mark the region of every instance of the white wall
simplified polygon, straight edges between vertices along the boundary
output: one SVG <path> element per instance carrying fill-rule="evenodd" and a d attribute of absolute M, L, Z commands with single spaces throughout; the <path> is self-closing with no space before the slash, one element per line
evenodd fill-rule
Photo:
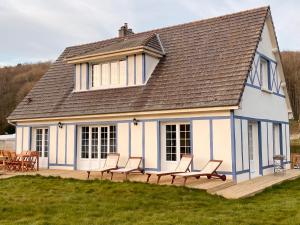
<path fill-rule="evenodd" d="M 128 159 L 129 155 L 129 131 L 130 127 L 129 123 L 118 123 L 117 128 L 117 150 L 119 154 L 120 152 L 119 166 L 124 167 Z"/>
<path fill-rule="evenodd" d="M 195 170 L 201 170 L 206 164 L 210 159 L 210 131 L 209 120 L 197 120 L 193 121 L 193 153 L 194 157 L 193 162 L 193 166 Z"/>
<path fill-rule="evenodd" d="M 279 84 L 284 81 L 284 76 L 281 69 L 281 64 L 277 55 L 271 50 L 277 47 L 274 41 L 272 31 L 267 21 L 264 27 L 261 40 L 259 43 L 250 74 L 249 74 L 240 105 L 240 109 L 234 111 L 235 116 L 240 119 L 235 119 L 236 142 L 237 172 L 243 169 L 241 165 L 241 143 L 240 121 L 242 121 L 244 129 L 242 133 L 244 142 L 243 150 L 246 156 L 248 156 L 248 147 L 246 143 L 248 139 L 247 122 L 252 120 L 261 121 L 262 157 L 262 166 L 265 167 L 263 174 L 265 174 L 270 170 L 266 169 L 273 164 L 273 124 L 280 122 L 282 125 L 282 131 L 283 153 L 288 159 L 290 158 L 289 141 L 289 134 L 285 135 L 289 129 L 288 120 L 289 104 L 287 98 L 281 97 L 286 95 L 286 90 L 281 86 Z M 260 90 L 260 82 L 259 84 L 260 74 L 259 65 L 260 55 L 262 55 L 277 62 L 277 68 L 274 62 L 270 61 L 271 69 L 271 80 L 273 81 L 273 72 L 276 71 L 271 91 L 264 91 Z M 244 171 L 250 168 L 244 165 Z"/>
<path fill-rule="evenodd" d="M 144 123 L 145 129 L 144 127 L 145 132 L 144 134 L 145 148 L 144 152 L 145 162 L 145 168 L 151 169 L 152 168 L 157 168 L 158 164 L 157 166 L 158 148 L 158 142 L 159 140 L 157 139 L 158 123 L 159 122 L 156 121 L 152 122 L 146 122 Z"/>

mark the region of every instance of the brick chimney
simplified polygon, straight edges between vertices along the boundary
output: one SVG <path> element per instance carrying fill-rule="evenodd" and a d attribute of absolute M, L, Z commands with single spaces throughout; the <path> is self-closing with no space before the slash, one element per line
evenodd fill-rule
<path fill-rule="evenodd" d="M 133 29 L 128 28 L 128 24 L 126 23 L 125 22 L 123 26 L 121 26 L 121 28 L 119 30 L 119 37 L 124 37 L 128 35 L 134 34 L 135 33 L 131 30 Z"/>

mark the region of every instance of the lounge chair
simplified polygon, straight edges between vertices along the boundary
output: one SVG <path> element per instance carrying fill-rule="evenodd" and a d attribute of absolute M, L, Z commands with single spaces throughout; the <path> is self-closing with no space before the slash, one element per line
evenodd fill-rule
<path fill-rule="evenodd" d="M 137 171 L 143 173 L 143 171 L 140 167 L 141 161 L 142 161 L 142 157 L 130 157 L 127 162 L 124 168 L 114 169 L 116 170 L 112 170 L 108 171 L 111 173 L 111 181 L 114 173 L 118 173 L 125 174 L 125 179 L 126 181 L 129 173 Z"/>
<path fill-rule="evenodd" d="M 220 179 L 224 181 L 226 180 L 226 176 L 224 175 L 220 175 L 217 173 L 217 169 L 219 168 L 223 161 L 221 160 L 210 160 L 204 167 L 200 172 L 196 172 L 180 173 L 172 175 L 172 185 L 174 181 L 174 178 L 175 180 L 176 176 L 183 177 L 184 179 L 184 186 L 186 183 L 187 178 L 192 177 L 194 177 L 198 179 L 202 176 L 206 176 L 209 179 L 213 178 L 212 177 Z"/>
<path fill-rule="evenodd" d="M 157 175 L 157 185 L 159 182 L 161 177 L 164 176 L 171 175 L 179 173 L 184 173 L 188 171 L 189 171 L 189 167 L 191 164 L 193 157 L 192 155 L 188 154 L 183 154 L 180 161 L 175 170 L 171 171 L 162 171 L 160 172 L 152 171 L 145 173 L 148 175 L 147 179 L 147 183 L 148 183 L 151 176 L 152 175 Z"/>
<path fill-rule="evenodd" d="M 88 176 L 87 179 L 89 179 L 91 171 L 92 172 L 101 172 L 101 180 L 103 176 L 104 171 L 105 172 L 109 172 L 111 170 L 119 168 L 117 167 L 118 163 L 120 154 L 116 153 L 110 153 L 108 154 L 103 167 L 99 169 L 93 170 L 88 170 L 87 172 Z"/>

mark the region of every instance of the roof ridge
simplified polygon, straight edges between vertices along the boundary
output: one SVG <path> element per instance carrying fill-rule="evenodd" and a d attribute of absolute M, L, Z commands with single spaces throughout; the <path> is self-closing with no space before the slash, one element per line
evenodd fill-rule
<path fill-rule="evenodd" d="M 116 40 L 116 42 L 119 38 L 120 40 L 128 37 L 131 38 L 141 35 L 149 33 L 155 33 L 158 31 L 165 29 L 170 29 L 177 28 L 179 27 L 197 23 L 204 22 L 216 19 L 220 19 L 230 17 L 234 15 L 237 15 L 250 12 L 262 10 L 269 10 L 270 8 L 269 4 L 268 6 L 264 6 L 256 8 L 249 9 L 232 13 L 226 14 L 221 16 L 217 16 L 204 19 L 197 20 L 185 23 L 174 25 L 163 27 L 155 29 L 132 34 L 130 36 L 120 37 L 115 37 L 102 40 L 98 41 L 91 42 L 77 45 L 68 46 L 67 48 L 72 48 L 95 44 L 103 42 Z"/>

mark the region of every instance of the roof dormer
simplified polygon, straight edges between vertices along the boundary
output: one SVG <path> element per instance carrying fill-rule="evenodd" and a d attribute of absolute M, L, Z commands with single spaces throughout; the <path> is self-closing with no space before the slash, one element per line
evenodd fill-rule
<path fill-rule="evenodd" d="M 123 87 L 141 85 L 146 84 L 152 73 L 159 62 L 160 58 L 164 56 L 164 50 L 158 35 L 154 33 L 148 34 L 136 36 L 130 35 L 130 37 L 126 36 L 119 39 L 110 45 L 102 46 L 91 51 L 85 52 L 78 55 L 66 58 L 67 62 L 75 65 L 75 84 L 74 91 L 80 91 Z"/>

